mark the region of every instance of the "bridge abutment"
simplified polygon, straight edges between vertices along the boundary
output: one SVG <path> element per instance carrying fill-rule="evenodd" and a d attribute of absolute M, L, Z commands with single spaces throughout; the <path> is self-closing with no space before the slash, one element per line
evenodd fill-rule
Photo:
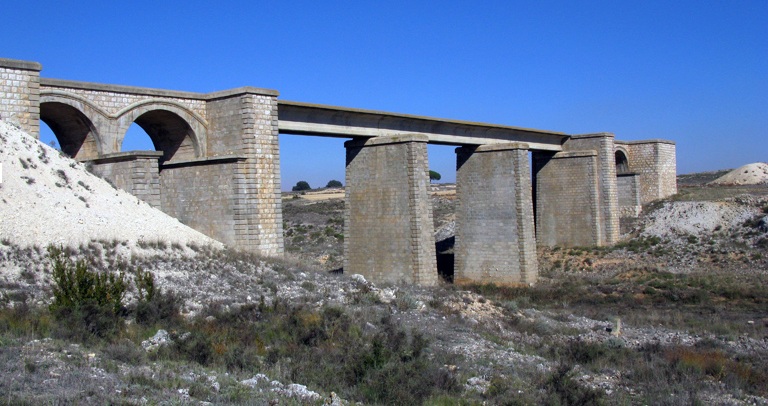
<path fill-rule="evenodd" d="M 456 239 L 454 251 L 454 281 L 459 284 L 472 283 L 492 283 L 502 285 L 532 284 L 536 282 L 538 271 L 535 238 L 530 166 L 528 156 L 528 144 L 512 143 L 457 148 L 457 174 Z"/>
<path fill-rule="evenodd" d="M 427 136 L 409 135 L 405 136 L 392 136 L 346 142 L 346 204 L 345 208 L 344 273 L 359 274 L 376 283 L 386 282 L 395 283 L 400 282 L 433 285 L 437 283 L 437 274 L 433 219 L 429 191 L 427 147 Z"/>

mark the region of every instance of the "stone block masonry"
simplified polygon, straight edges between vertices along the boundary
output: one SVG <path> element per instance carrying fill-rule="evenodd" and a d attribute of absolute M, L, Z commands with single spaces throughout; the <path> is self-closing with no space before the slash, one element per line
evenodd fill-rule
<path fill-rule="evenodd" d="M 371 281 L 394 283 L 400 282 L 433 285 L 437 283 L 436 256 L 431 203 L 428 196 L 429 180 L 426 143 L 428 139 L 424 136 L 410 135 L 348 141 L 345 145 L 347 151 L 346 168 L 346 204 L 345 208 L 344 273 L 361 274 Z"/>
<path fill-rule="evenodd" d="M 618 194 L 616 182 L 616 176 L 614 134 L 609 133 L 598 133 L 573 136 L 564 143 L 563 151 L 595 151 L 598 165 L 598 202 L 599 208 L 597 221 L 601 226 L 599 245 L 608 245 L 613 244 L 619 240 L 620 230 L 620 224 L 618 210 Z"/>
<path fill-rule="evenodd" d="M 189 226 L 228 245 L 238 247 L 240 237 L 235 226 L 235 211 L 237 199 L 236 187 L 240 164 L 244 158 L 232 157 L 222 157 L 214 159 L 201 160 L 179 164 L 164 164 L 161 174 L 162 205 L 163 211 Z"/>
<path fill-rule="evenodd" d="M 112 182 L 114 186 L 130 192 L 135 196 L 156 208 L 162 208 L 160 179 L 158 165 L 162 152 L 154 151 L 136 151 L 107 155 L 89 162 L 93 173 Z"/>
<path fill-rule="evenodd" d="M 0 58 L 0 118 L 16 125 L 29 134 L 39 138 L 39 126 L 40 112 L 39 108 L 40 92 L 40 72 L 42 68 L 40 63 Z"/>
<path fill-rule="evenodd" d="M 55 132 L 62 146 L 79 160 L 91 162 L 94 170 L 121 187 L 192 227 L 235 248 L 270 256 L 281 256 L 283 249 L 276 91 L 247 87 L 205 94 L 47 79 L 41 81 L 41 116 Z M 160 154 L 149 159 L 146 152 L 121 152 L 123 139 L 128 128 L 134 121 L 145 130 Z"/>
<path fill-rule="evenodd" d="M 620 218 L 632 218 L 636 217 L 640 214 L 642 207 L 640 199 L 640 195 L 639 186 L 637 180 L 637 175 L 632 173 L 627 173 L 623 174 L 617 175 L 617 187 L 619 199 L 619 212 Z"/>
<path fill-rule="evenodd" d="M 646 204 L 650 202 L 668 197 L 677 193 L 676 170 L 676 144 L 671 141 L 654 139 L 655 140 L 623 142 L 616 142 L 628 151 L 628 157 L 629 171 L 637 173 L 641 204 Z"/>
<path fill-rule="evenodd" d="M 533 158 L 536 205 L 536 240 L 539 245 L 548 247 L 561 246 L 571 247 L 576 246 L 597 246 L 603 244 L 602 227 L 600 222 L 599 171 L 598 153 L 594 151 L 581 151 L 583 152 L 535 153 Z"/>
<path fill-rule="evenodd" d="M 457 191 L 454 281 L 458 284 L 473 283 L 491 283 L 503 285 L 535 284 L 538 275 L 530 171 L 527 144 L 512 143 L 472 147 L 457 148 Z"/>

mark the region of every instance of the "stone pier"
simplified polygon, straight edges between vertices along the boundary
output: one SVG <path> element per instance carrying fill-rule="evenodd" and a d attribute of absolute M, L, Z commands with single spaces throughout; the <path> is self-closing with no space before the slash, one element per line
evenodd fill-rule
<path fill-rule="evenodd" d="M 344 272 L 348 274 L 360 274 L 373 281 L 395 283 L 400 282 L 433 285 L 437 283 L 436 256 L 431 203 L 429 197 L 429 181 L 427 153 L 428 137 L 419 135 L 406 135 L 375 138 L 364 140 L 354 140 L 346 142 L 346 198 L 344 236 Z"/>
<path fill-rule="evenodd" d="M 528 156 L 528 144 L 510 143 L 471 147 L 457 148 L 457 190 L 454 280 L 456 284 L 473 283 L 492 283 L 502 285 L 518 285 L 535 283 L 538 274 L 531 186 L 531 174 Z"/>

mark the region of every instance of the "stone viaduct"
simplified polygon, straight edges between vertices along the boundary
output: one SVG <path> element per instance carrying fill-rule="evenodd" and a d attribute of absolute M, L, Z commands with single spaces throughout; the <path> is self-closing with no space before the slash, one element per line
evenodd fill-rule
<path fill-rule="evenodd" d="M 350 138 L 346 143 L 346 202 L 344 231 L 345 273 L 359 273 L 376 282 L 404 282 L 428 285 L 438 282 L 426 145 L 432 143 L 457 146 L 457 199 L 454 280 L 458 283 L 532 284 L 538 277 L 536 246 L 596 246 L 614 244 L 619 238 L 619 218 L 638 215 L 642 204 L 676 193 L 675 143 L 662 140 L 620 142 L 610 133 L 571 135 L 556 132 L 279 100 L 277 91 L 246 87 L 205 94 L 40 78 L 41 64 L 0 58 L 0 116 L 39 138 L 40 119 L 52 129 L 64 153 L 91 166 L 92 171 L 186 224 L 230 246 L 270 256 L 283 255 L 283 241 L 278 134 L 291 134 Z M 132 123 L 138 124 L 152 139 L 155 151 L 122 151 L 122 139 Z"/>

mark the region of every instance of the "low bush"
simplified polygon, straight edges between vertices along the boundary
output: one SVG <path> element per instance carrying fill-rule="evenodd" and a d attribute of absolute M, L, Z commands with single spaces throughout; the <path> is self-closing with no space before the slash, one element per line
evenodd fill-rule
<path fill-rule="evenodd" d="M 86 262 L 82 260 L 74 262 L 67 257 L 62 249 L 51 246 L 47 251 L 53 267 L 53 291 L 54 299 L 49 308 L 54 318 L 61 322 L 56 331 L 60 336 L 85 341 L 94 336 L 105 338 L 114 336 L 120 330 L 121 320 L 120 316 L 124 309 L 122 302 L 128 287 L 123 274 L 99 273 L 90 271 Z"/>

